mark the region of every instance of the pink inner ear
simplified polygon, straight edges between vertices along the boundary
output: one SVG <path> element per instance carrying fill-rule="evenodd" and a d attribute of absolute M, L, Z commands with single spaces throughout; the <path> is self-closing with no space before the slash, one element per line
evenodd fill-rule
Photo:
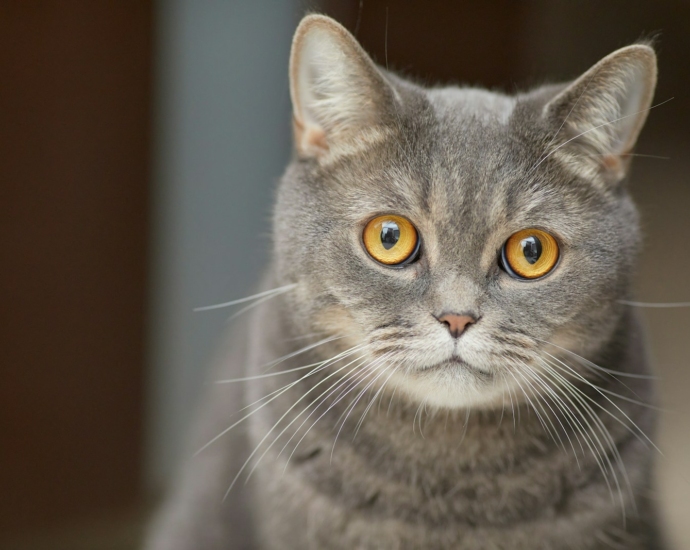
<path fill-rule="evenodd" d="M 293 126 L 295 139 L 299 152 L 308 155 L 317 155 L 326 153 L 329 149 L 325 133 L 321 128 L 310 126 L 306 126 L 295 117 L 293 117 Z"/>
<path fill-rule="evenodd" d="M 625 169 L 624 163 L 622 158 L 618 155 L 610 154 L 602 157 L 601 162 L 605 170 L 612 174 L 616 177 L 621 177 L 624 175 Z"/>
<path fill-rule="evenodd" d="M 329 148 L 324 131 L 319 128 L 310 127 L 306 129 L 303 138 L 303 144 L 313 150 L 321 152 L 327 152 Z"/>

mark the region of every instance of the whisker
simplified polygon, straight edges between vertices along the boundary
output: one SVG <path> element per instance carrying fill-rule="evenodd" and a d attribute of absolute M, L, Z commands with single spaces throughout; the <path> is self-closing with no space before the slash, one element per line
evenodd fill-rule
<path fill-rule="evenodd" d="M 520 374 L 528 385 L 530 385 L 535 399 L 540 405 L 542 412 L 547 419 L 556 434 L 564 452 L 566 452 L 565 445 L 560 435 L 559 431 L 551 419 L 552 416 L 556 419 L 566 437 L 575 451 L 567 431 L 561 420 L 549 403 L 530 381 L 526 375 L 529 375 L 529 370 L 525 373 L 520 372 Z M 544 404 L 552 412 L 550 416 L 544 408 Z M 538 383 L 536 377 L 530 377 L 536 383 Z M 527 365 L 523 363 L 524 366 L 529 369 Z"/>
<path fill-rule="evenodd" d="M 609 472 L 611 472 L 622 506 L 623 513 L 625 518 L 625 507 L 622 498 L 622 494 L 616 473 L 601 440 L 594 430 L 590 421 L 586 416 L 580 415 L 580 417 L 587 427 L 580 432 L 585 439 L 585 442 L 591 451 L 597 465 L 602 474 L 608 490 L 610 494 L 612 502 L 616 503 L 616 497 L 609 480 Z M 559 386 L 564 397 L 568 397 L 564 390 L 567 390 L 580 405 L 589 418 L 593 420 L 597 428 L 611 448 L 617 453 L 617 449 L 611 441 L 610 435 L 601 421 L 582 398 L 578 389 L 565 380 L 561 380 L 562 384 Z M 553 369 L 548 368 L 546 365 L 548 374 L 554 375 Z"/>
<path fill-rule="evenodd" d="M 247 476 L 245 483 L 247 483 L 263 458 L 273 446 L 278 441 L 291 425 L 293 425 L 311 406 L 316 404 L 316 408 L 312 412 L 295 431 L 278 455 L 279 457 L 287 445 L 291 441 L 311 415 L 317 410 L 321 400 L 321 397 L 335 387 L 341 384 L 343 380 L 336 380 L 333 384 L 318 396 L 314 401 L 310 403 L 294 418 L 290 421 L 274 439 L 272 443 L 268 446 L 257 460 Z M 276 428 L 285 416 L 277 421 L 272 429 L 271 429 L 257 446 L 255 452 L 258 450 L 272 430 Z M 347 364 L 345 368 L 365 358 L 360 357 Z M 345 379 L 358 368 L 358 364 L 345 375 Z M 291 409 L 297 404 L 296 402 Z M 287 462 L 285 467 L 287 469 Z"/>
<path fill-rule="evenodd" d="M 358 395 L 350 406 L 346 410 L 346 414 L 344 419 L 341 424 L 335 437 L 333 445 L 331 451 L 330 459 L 332 463 L 332 460 L 337 440 L 351 412 L 352 412 L 359 401 L 364 394 L 374 382 L 387 371 L 387 367 L 383 367 L 383 370 L 372 379 L 363 389 Z M 381 368 L 382 367 L 377 367 L 377 370 Z"/>
<path fill-rule="evenodd" d="M 194 308 L 193 312 L 199 312 L 206 311 L 228 307 L 243 303 L 267 296 L 273 297 L 293 289 L 298 285 L 294 283 L 269 290 L 247 297 L 222 303 Z"/>
<path fill-rule="evenodd" d="M 469 423 L 469 420 L 471 412 L 471 408 L 467 407 L 465 415 L 465 419 L 463 427 L 463 431 L 459 442 L 456 448 L 458 448 L 461 446 L 465 439 Z"/>
<path fill-rule="evenodd" d="M 527 400 L 530 406 L 536 411 L 537 417 L 543 428 L 545 432 L 550 433 L 548 428 L 539 414 L 539 413 L 534 407 L 530 399 L 522 385 L 519 381 L 515 376 L 511 370 L 506 371 L 511 375 L 516 383 L 519 387 L 522 393 Z M 528 411 L 529 413 L 529 408 Z"/>
<path fill-rule="evenodd" d="M 319 370 L 322 370 L 328 366 L 328 362 L 325 362 L 323 366 L 317 368 L 311 371 L 297 380 L 290 383 L 280 389 L 275 391 L 273 396 L 262 404 L 225 429 L 194 453 L 193 457 L 198 455 L 207 448 L 230 431 L 239 424 L 276 399 L 300 382 L 313 374 Z M 258 403 L 267 398 L 265 396 L 254 403 Z M 242 410 L 252 406 L 252 405 L 244 406 Z"/>
<path fill-rule="evenodd" d="M 415 432 L 415 428 L 417 420 L 418 415 L 419 415 L 423 405 L 423 403 L 420 403 L 415 412 L 415 414 L 413 418 L 413 422 L 412 426 L 413 430 L 413 435 Z M 420 430 L 421 428 L 421 421 L 420 423 Z M 422 433 L 422 438 L 424 438 L 423 434 Z"/>
<path fill-rule="evenodd" d="M 362 379 L 373 372 L 371 364 L 363 368 L 359 364 L 345 376 L 335 388 L 329 388 L 328 393 L 295 431 L 292 437 L 289 439 L 281 450 L 278 456 L 280 456 L 290 442 L 309 419 L 328 398 L 332 395 L 342 386 L 352 383 L 354 379 Z M 284 469 L 285 471 L 292 457 L 303 440 L 315 425 L 339 402 L 348 394 L 347 390 L 344 394 L 343 391 L 311 425 L 297 442 L 286 462 Z M 358 369 L 364 371 L 354 376 L 349 376 Z"/>
<path fill-rule="evenodd" d="M 573 375 L 596 391 L 607 401 L 617 409 L 636 429 L 644 438 L 651 445 L 662 455 L 664 455 L 656 445 L 619 406 L 610 399 L 602 389 L 585 378 L 578 373 L 568 365 L 556 357 L 546 352 L 545 353 L 565 368 L 562 368 L 554 363 L 551 365 Z M 582 395 L 598 406 L 604 411 L 621 424 L 629 429 L 631 429 L 616 416 L 607 409 L 585 394 Z M 632 434 L 636 434 L 635 430 L 631 430 Z"/>
<path fill-rule="evenodd" d="M 306 346 L 298 350 L 285 355 L 268 363 L 262 367 L 267 371 L 279 364 L 283 362 L 296 356 L 316 348 L 322 345 L 341 339 L 345 338 L 349 335 L 342 335 L 338 336 L 334 336 L 328 337 L 317 342 Z"/>
<path fill-rule="evenodd" d="M 582 132 L 560 144 L 545 156 L 538 162 L 534 166 L 526 175 L 530 175 L 541 164 L 551 156 L 557 152 L 558 150 L 574 140 L 584 135 L 603 127 L 642 113 L 649 111 L 666 103 L 674 99 L 674 96 L 650 107 L 615 119 L 595 126 L 587 130 Z"/>
<path fill-rule="evenodd" d="M 384 389 L 387 383 L 390 379 L 395 373 L 395 369 L 393 369 L 389 375 L 375 394 L 373 398 L 369 404 L 366 408 L 357 424 L 353 437 L 353 441 L 355 439 L 370 408 L 375 403 L 377 398 L 381 393 Z"/>
<path fill-rule="evenodd" d="M 631 157 L 633 156 L 638 157 L 655 159 L 664 160 L 671 160 L 671 157 L 655 155 L 648 154 L 632 153 L 624 153 L 622 154 L 618 154 L 618 156 L 625 157 Z M 602 157 L 611 155 L 613 153 L 602 153 L 598 154 L 577 155 L 577 157 Z"/>
<path fill-rule="evenodd" d="M 389 416 L 394 397 L 396 393 L 399 386 L 399 381 L 398 381 L 395 386 L 390 398 L 389 403 L 386 414 L 387 418 Z"/>
<path fill-rule="evenodd" d="M 679 308 L 690 307 L 690 302 L 671 302 L 667 303 L 659 302 L 641 302 L 635 301 L 619 300 L 618 302 L 622 304 L 634 307 L 653 308 Z"/>
<path fill-rule="evenodd" d="M 339 396 L 339 400 L 356 389 L 363 380 L 375 372 L 380 370 L 382 367 L 380 366 L 391 353 L 387 353 L 380 357 L 373 363 L 370 366 L 369 371 L 366 376 L 361 377 L 357 379 L 345 389 L 343 393 Z M 354 408 L 361 397 L 366 391 L 370 385 L 367 385 L 360 393 L 354 401 L 349 404 L 336 421 L 334 428 L 334 430 L 344 417 L 346 421 L 349 413 Z M 345 422 L 343 421 L 339 430 L 338 431 L 338 435 Z"/>
<path fill-rule="evenodd" d="M 268 373 L 254 376 L 237 378 L 233 379 L 225 379 L 214 381 L 214 384 L 228 384 L 232 383 L 256 380 L 261 379 L 278 376 L 310 368 L 321 365 L 326 361 L 319 361 L 321 362 L 314 363 L 307 365 L 272 373 Z"/>
<path fill-rule="evenodd" d="M 312 375 L 317 373 L 331 365 L 350 356 L 358 351 L 365 349 L 369 345 L 363 344 L 359 344 L 342 352 L 327 360 L 317 363 L 318 367 L 303 377 L 284 386 L 278 389 L 273 391 L 252 403 L 243 407 L 234 413 L 235 414 L 247 409 L 276 394 L 284 389 L 289 389 L 301 381 Z"/>
<path fill-rule="evenodd" d="M 242 466 L 233 479 L 229 487 L 224 496 L 223 501 L 225 500 L 237 481 L 239 477 L 266 440 L 269 436 L 290 412 L 312 392 L 319 386 L 327 381 L 327 380 L 336 375 L 348 366 L 341 367 L 318 382 L 308 390 L 288 408 L 273 426 L 265 435 L 245 461 Z M 288 426 L 295 422 L 299 416 L 297 416 Z"/>
<path fill-rule="evenodd" d="M 561 386 L 569 391 L 578 402 L 587 414 L 594 422 L 600 432 L 608 444 L 626 484 L 634 512 L 638 511 L 634 495 L 624 462 L 613 439 L 601 418 L 597 415 L 589 404 L 586 399 L 598 406 L 604 412 L 616 421 L 622 425 L 639 440 L 642 441 L 638 435 L 618 418 L 571 383 L 553 369 L 553 367 L 559 367 L 554 363 L 548 363 L 543 359 L 539 358 L 551 375 L 561 381 Z M 617 486 L 620 497 L 623 520 L 625 526 L 626 518 L 625 504 L 615 471 L 612 467 L 607 453 L 603 453 Z M 600 442 L 595 432 L 591 431 L 591 425 L 584 416 L 583 418 L 590 428 L 590 432 L 596 439 L 603 452 L 603 446 Z M 607 480 L 606 472 L 598 461 L 605 480 Z"/>
<path fill-rule="evenodd" d="M 318 331 L 320 332 L 315 332 L 298 336 L 284 339 L 283 341 L 288 342 L 302 340 L 322 335 L 326 333 L 326 331 Z"/>
<path fill-rule="evenodd" d="M 623 377 L 639 379 L 643 379 L 656 380 L 658 377 L 642 374 L 628 373 L 605 368 L 598 365 L 577 354 L 566 348 L 560 346 L 548 341 L 539 339 L 535 337 L 534 339 L 538 341 L 552 346 L 573 356 L 584 364 L 594 369 L 616 377 Z"/>
<path fill-rule="evenodd" d="M 358 365 L 353 369 L 339 382 L 335 388 L 331 387 L 326 395 L 295 432 L 295 433 L 285 445 L 281 453 L 290 441 L 299 431 L 304 424 L 328 398 L 336 392 L 341 387 L 346 386 L 322 414 L 316 419 L 298 442 L 292 452 L 288 461 L 292 456 L 303 439 L 322 417 L 335 407 L 349 392 L 352 389 L 363 379 L 373 372 L 376 365 L 383 358 L 379 358 L 365 366 Z M 353 372 L 360 370 L 357 374 L 350 376 Z M 323 396 L 326 392 L 320 394 Z"/>
<path fill-rule="evenodd" d="M 591 369 L 599 370 L 607 374 L 628 390 L 634 395 L 637 395 L 635 391 L 617 377 L 620 376 L 624 376 L 628 373 L 620 373 L 600 366 L 572 352 L 568 352 L 573 355 L 578 362 Z M 660 412 L 666 412 L 665 410 L 650 404 L 624 396 L 613 391 L 603 388 L 597 386 L 600 391 L 619 399 Z M 630 377 L 647 379 L 651 377 L 646 375 L 631 375 Z M 563 348 L 558 348 L 564 351 L 570 351 Z M 605 379 L 604 375 L 599 374 L 600 377 Z"/>
<path fill-rule="evenodd" d="M 587 82 L 583 90 L 573 105 L 557 130 L 554 134 L 549 142 L 544 149 L 544 152 L 539 156 L 542 157 L 546 153 L 557 137 L 558 135 L 565 125 L 570 116 L 577 106 L 589 87 L 590 84 L 594 81 L 598 71 L 593 74 L 591 79 Z M 529 174 L 535 166 L 533 166 L 528 173 Z"/>
<path fill-rule="evenodd" d="M 516 431 L 516 424 L 515 403 L 514 405 L 511 389 L 506 377 L 505 372 L 501 371 L 501 375 L 504 383 L 504 385 L 507 389 L 511 405 L 512 414 L 514 427 L 514 434 Z"/>
<path fill-rule="evenodd" d="M 275 293 L 258 299 L 254 302 L 242 308 L 231 315 L 226 319 L 226 323 L 229 323 L 240 316 L 249 311 L 274 298 L 288 291 L 283 291 L 285 292 Z"/>
<path fill-rule="evenodd" d="M 535 370 L 525 363 L 522 365 L 527 369 L 527 373 L 537 383 L 547 391 L 549 397 L 559 411 L 560 411 L 565 415 L 565 419 L 568 425 L 574 433 L 578 433 L 575 427 L 570 420 L 571 412 L 562 400 L 558 396 L 546 381 Z M 558 421 L 571 445 L 573 451 L 573 455 L 579 468 L 581 469 L 576 450 L 567 430 L 556 413 L 549 407 Z M 577 440 L 584 454 L 584 449 L 580 440 Z"/>

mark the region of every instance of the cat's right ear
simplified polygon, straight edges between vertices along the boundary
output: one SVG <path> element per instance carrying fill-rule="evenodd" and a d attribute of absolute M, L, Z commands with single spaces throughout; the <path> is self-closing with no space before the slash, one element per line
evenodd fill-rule
<path fill-rule="evenodd" d="M 308 15 L 300 23 L 293 39 L 290 63 L 290 89 L 293 107 L 294 136 L 298 155 L 305 157 L 331 157 L 355 150 L 381 139 L 385 134 L 384 120 L 396 100 L 395 92 L 353 36 L 343 27 L 332 19 L 321 15 Z"/>
<path fill-rule="evenodd" d="M 605 57 L 551 100 L 544 109 L 544 113 L 551 121 L 552 126 L 558 129 L 552 140 L 554 146 L 553 151 L 559 151 L 566 163 L 593 180 L 603 177 L 607 182 L 618 182 L 625 176 L 633 148 L 649 111 L 656 83 L 657 67 L 655 51 L 648 45 L 638 44 L 622 48 Z"/>

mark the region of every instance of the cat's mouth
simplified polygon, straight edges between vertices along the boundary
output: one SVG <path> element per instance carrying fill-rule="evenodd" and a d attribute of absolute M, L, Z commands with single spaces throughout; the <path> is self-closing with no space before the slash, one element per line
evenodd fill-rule
<path fill-rule="evenodd" d="M 460 356 L 456 354 L 452 354 L 448 359 L 429 366 L 422 369 L 422 372 L 426 372 L 449 369 L 456 369 L 461 368 L 470 371 L 479 376 L 486 379 L 494 377 L 492 373 L 477 367 L 467 362 Z"/>

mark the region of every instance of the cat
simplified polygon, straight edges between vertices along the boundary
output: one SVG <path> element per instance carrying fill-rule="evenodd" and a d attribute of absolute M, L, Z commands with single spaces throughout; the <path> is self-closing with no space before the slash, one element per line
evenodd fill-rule
<path fill-rule="evenodd" d="M 626 187 L 632 149 L 645 121 L 656 85 L 656 55 L 649 43 L 634 44 L 611 53 L 574 81 L 511 95 L 464 87 L 424 87 L 376 66 L 346 28 L 326 16 L 308 15 L 300 23 L 293 41 L 290 64 L 295 153 L 279 185 L 273 220 L 273 257 L 249 320 L 238 330 L 216 375 L 230 384 L 212 387 L 193 437 L 195 455 L 152 529 L 148 549 L 537 549 L 662 548 L 655 503 L 648 497 L 654 454 L 654 392 L 639 321 L 627 305 L 640 239 L 638 215 Z"/>

